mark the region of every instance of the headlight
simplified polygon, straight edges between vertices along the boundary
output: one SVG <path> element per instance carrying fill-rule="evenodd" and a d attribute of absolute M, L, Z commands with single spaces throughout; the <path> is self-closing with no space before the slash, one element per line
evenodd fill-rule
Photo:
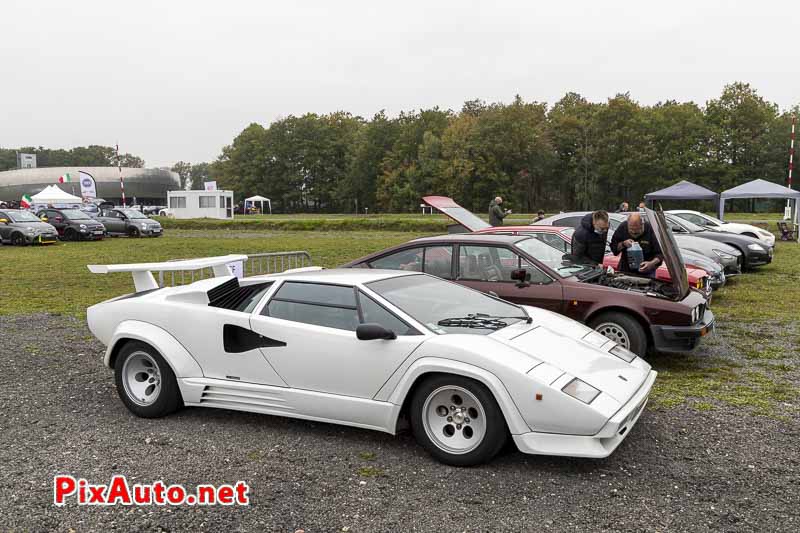
<path fill-rule="evenodd" d="M 600 393 L 600 391 L 592 386 L 577 378 L 575 378 L 562 388 L 562 391 L 572 397 L 589 405 Z"/>
<path fill-rule="evenodd" d="M 759 251 L 763 252 L 764 248 L 760 245 L 755 243 L 751 243 L 747 245 L 747 248 L 753 251 Z"/>
<path fill-rule="evenodd" d="M 735 259 L 735 256 L 726 252 L 719 250 L 715 249 L 711 250 L 719 257 L 722 259 L 731 260 Z"/>
<path fill-rule="evenodd" d="M 635 359 L 637 355 L 631 351 L 620 345 L 615 345 L 609 352 L 614 355 L 623 360 L 629 363 Z"/>
<path fill-rule="evenodd" d="M 79 225 L 80 229 L 84 229 L 84 230 L 88 227 L 84 224 L 81 224 Z"/>

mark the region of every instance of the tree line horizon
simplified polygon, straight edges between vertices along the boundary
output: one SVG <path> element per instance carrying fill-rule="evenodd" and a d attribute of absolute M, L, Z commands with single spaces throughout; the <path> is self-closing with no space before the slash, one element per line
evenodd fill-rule
<path fill-rule="evenodd" d="M 181 186 L 203 189 L 202 181 L 215 180 L 219 188 L 234 190 L 238 199 L 258 194 L 272 199 L 273 212 L 406 212 L 418 211 L 421 197 L 432 194 L 449 196 L 468 209 L 483 212 L 494 197 L 503 196 L 505 206 L 520 212 L 614 209 L 624 200 L 635 206 L 646 194 L 685 179 L 718 192 L 757 178 L 783 184 L 787 183 L 791 114 L 800 114 L 796 104 L 786 111 L 763 98 L 747 83 L 737 82 L 725 86 L 720 96 L 700 106 L 693 102 L 667 101 L 648 106 L 639 104 L 629 93 L 620 93 L 600 104 L 571 91 L 551 106 L 543 102 L 523 100 L 518 94 L 509 104 L 469 100 L 457 111 L 434 108 L 401 112 L 394 118 L 381 111 L 368 120 L 345 111 L 320 114 L 289 115 L 265 126 L 252 122 L 225 147 L 215 161 L 194 164 L 181 161 L 171 168 L 181 177 Z M 0 149 L 0 171 L 5 163 Z M 136 163 L 145 161 L 126 153 Z"/>

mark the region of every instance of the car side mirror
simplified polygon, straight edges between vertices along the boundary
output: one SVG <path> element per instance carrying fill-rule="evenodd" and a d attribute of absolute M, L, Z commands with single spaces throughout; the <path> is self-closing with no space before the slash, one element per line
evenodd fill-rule
<path fill-rule="evenodd" d="M 515 269 L 511 271 L 510 276 L 511 280 L 517 281 L 516 287 L 523 288 L 529 286 L 530 275 L 526 269 Z"/>
<path fill-rule="evenodd" d="M 0 223 L 3 224 L 8 224 L 8 220 L 4 218 L 0 218 Z"/>
<path fill-rule="evenodd" d="M 525 281 L 529 281 L 530 275 L 526 269 L 516 269 L 511 271 L 510 276 L 512 280 L 523 282 Z"/>
<path fill-rule="evenodd" d="M 392 331 L 376 323 L 365 323 L 358 326 L 356 330 L 356 335 L 359 340 L 389 340 L 396 339 L 397 335 Z"/>

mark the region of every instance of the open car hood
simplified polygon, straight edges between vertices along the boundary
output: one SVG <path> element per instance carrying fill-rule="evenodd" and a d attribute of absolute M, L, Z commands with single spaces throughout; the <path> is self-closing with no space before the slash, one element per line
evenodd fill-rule
<path fill-rule="evenodd" d="M 670 231 L 663 210 L 654 211 L 646 208 L 647 221 L 653 228 L 661 247 L 666 265 L 669 271 L 673 286 L 681 299 L 685 298 L 690 292 L 686 269 L 683 264 L 679 249 L 672 232 Z"/>
<path fill-rule="evenodd" d="M 449 197 L 439 196 L 427 196 L 422 198 L 423 202 L 443 213 L 456 222 L 472 232 L 491 227 L 488 223 L 477 216 L 468 210 L 459 205 Z"/>

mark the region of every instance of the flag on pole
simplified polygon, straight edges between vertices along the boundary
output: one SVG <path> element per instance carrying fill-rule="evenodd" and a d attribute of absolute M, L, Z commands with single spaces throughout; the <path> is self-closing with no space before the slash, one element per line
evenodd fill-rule
<path fill-rule="evenodd" d="M 28 209 L 30 208 L 32 204 L 32 200 L 30 196 L 26 194 L 22 196 L 20 203 L 20 207 L 24 209 Z"/>
<path fill-rule="evenodd" d="M 59 177 L 58 179 L 58 183 L 67 183 L 72 181 L 71 175 L 69 173 L 65 173 L 65 174 Z"/>
<path fill-rule="evenodd" d="M 124 182 L 122 174 L 121 160 L 119 154 L 119 147 L 117 142 L 116 147 L 116 155 L 118 167 L 120 183 L 121 191 L 121 195 L 122 205 L 124 206 L 126 205 L 126 201 L 124 189 Z"/>

